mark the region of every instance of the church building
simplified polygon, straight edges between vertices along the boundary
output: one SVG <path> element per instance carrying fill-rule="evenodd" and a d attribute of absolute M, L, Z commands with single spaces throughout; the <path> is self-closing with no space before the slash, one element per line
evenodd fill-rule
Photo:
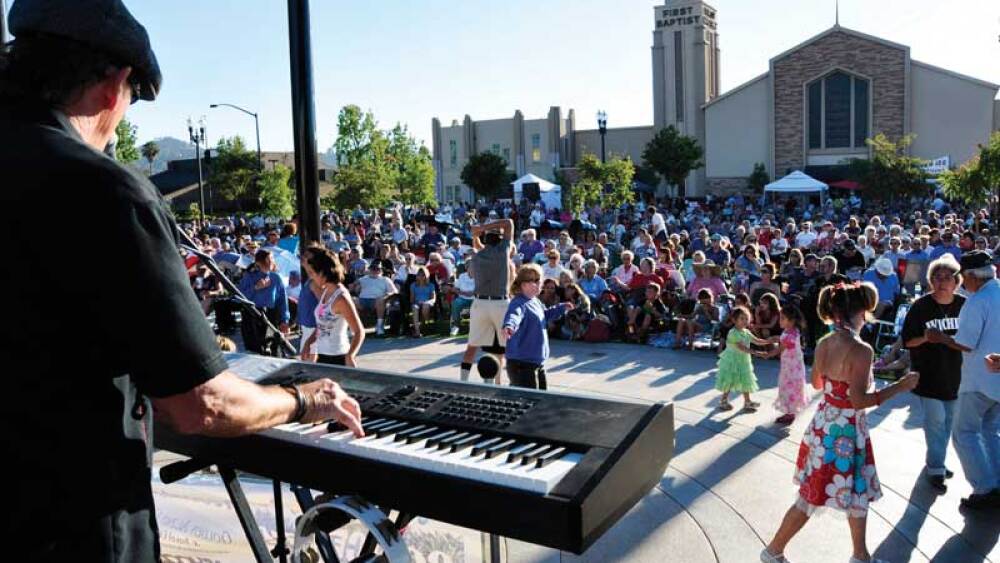
<path fill-rule="evenodd" d="M 821 179 L 837 175 L 837 169 L 849 159 L 870 157 L 865 140 L 880 132 L 894 140 L 913 133 L 912 156 L 958 166 L 976 154 L 978 143 L 985 143 L 993 131 L 1000 129 L 1000 101 L 996 84 L 911 59 L 909 47 L 836 25 L 771 58 L 764 73 L 724 93 L 720 93 L 719 13 L 703 1 L 677 0 L 655 8 L 652 46 L 653 125 L 606 129 L 606 153 L 629 155 L 638 165 L 644 147 L 659 130 L 673 124 L 682 134 L 696 138 L 705 151 L 705 167 L 691 173 L 686 182 L 687 196 L 721 194 L 744 188 L 756 162 L 763 163 L 772 179 L 798 169 Z M 490 151 L 503 157 L 517 177 L 529 173 L 551 180 L 556 169 L 573 167 L 584 153 L 600 154 L 601 141 L 598 129 L 577 129 L 575 111 L 553 106 L 543 119 L 526 119 L 519 109 L 512 118 L 475 121 L 469 115 L 444 127 L 436 117 L 432 122 L 433 157 L 439 201 L 475 199 L 460 178 L 461 169 L 472 155 Z"/>

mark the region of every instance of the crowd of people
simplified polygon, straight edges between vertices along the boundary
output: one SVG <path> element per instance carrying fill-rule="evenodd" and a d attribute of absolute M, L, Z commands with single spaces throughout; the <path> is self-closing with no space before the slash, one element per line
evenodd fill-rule
<path fill-rule="evenodd" d="M 315 275 L 321 283 L 291 279 L 293 285 L 312 284 L 319 306 L 300 289 L 286 290 L 307 336 L 330 303 L 342 302 L 337 354 L 309 351 L 316 337 L 304 337 L 303 358 L 354 365 L 364 314 L 379 337 L 390 333 L 420 337 L 427 323 L 438 318 L 452 337 L 460 334 L 463 314 L 471 310 L 469 346 L 461 364 L 462 378 L 467 380 L 478 348 L 493 346 L 504 355 L 511 384 L 544 389 L 549 337 L 597 342 L 612 339 L 682 349 L 708 348 L 720 352 L 716 381 L 720 410 L 732 410 L 731 393 L 742 394 L 744 411 L 757 410 L 753 357 L 780 359 L 776 422 L 789 425 L 809 405 L 807 383 L 824 392 L 816 418 L 845 415 L 837 430 L 825 423 L 808 426 L 796 476 L 801 496 L 761 559 L 781 562 L 781 549 L 818 507 L 834 507 L 863 523 L 868 503 L 880 495 L 863 409 L 910 390 L 920 397 L 927 448 L 925 475 L 931 486 L 943 492 L 952 473 L 945 465 L 947 445 L 952 438 L 974 491 L 962 506 L 990 509 L 1000 505 L 996 461 L 1000 456 L 999 376 L 991 374 L 1000 331 L 986 315 L 966 311 L 970 320 L 960 321 L 962 310 L 1000 305 L 995 268 L 999 240 L 988 211 L 954 206 L 937 197 L 864 205 L 854 193 L 848 198 L 814 202 L 750 200 L 738 195 L 724 199 L 660 200 L 608 210 L 593 207 L 575 216 L 526 201 L 447 205 L 441 207 L 335 211 L 323 216 L 321 243 L 299 250 L 306 257 L 318 254 L 341 268 L 338 276 Z M 231 218 L 192 231 L 217 258 L 235 265 L 243 254 L 255 253 L 255 269 L 275 269 L 259 257 L 296 248 L 295 224 L 269 225 L 260 218 Z M 257 300 L 258 273 L 242 284 L 280 327 L 288 318 L 278 293 L 265 288 L 264 303 Z M 858 464 L 828 454 L 846 432 L 859 437 Z M 907 374 L 879 393 L 871 390 L 871 367 Z M 857 365 L 838 359 L 847 350 L 868 352 Z M 497 225 L 503 236 L 484 246 L 480 237 Z M 857 560 L 866 561 L 863 534 L 855 543 Z M 854 491 L 832 492 L 836 484 L 854 482 Z M 483 373 L 484 381 L 493 382 L 496 366 Z M 312 280 L 312 258 L 302 262 Z"/>
<path fill-rule="evenodd" d="M 27 561 L 155 561 L 161 558 L 151 484 L 153 418 L 182 434 L 229 437 L 252 434 L 285 423 L 340 423 L 362 438 L 361 406 L 330 378 L 278 386 L 259 386 L 232 373 L 204 317 L 214 314 L 219 332 L 232 331 L 239 312 L 244 345 L 253 352 L 281 353 L 275 334 L 300 330 L 301 359 L 354 367 L 365 336 L 365 315 L 372 316 L 376 337 L 392 330 L 420 337 L 428 320 L 446 318 L 455 336 L 465 308 L 470 310 L 470 332 L 460 374 L 467 380 L 479 348 L 493 360 L 476 365 L 481 378 L 495 381 L 505 354 L 511 384 L 544 389 L 549 336 L 596 341 L 613 337 L 690 348 L 719 341 L 719 409 L 728 411 L 730 394 L 742 393 L 744 410 L 756 409 L 753 355 L 781 357 L 777 410 L 793 418 L 805 407 L 805 355 L 814 355 L 811 383 L 824 394 L 803 437 L 794 478 L 800 492 L 760 560 L 783 563 L 783 549 L 816 510 L 831 508 L 849 516 L 855 563 L 872 561 L 864 538 L 868 505 L 882 496 L 865 411 L 909 390 L 920 396 L 927 447 L 925 475 L 941 490 L 952 475 L 946 464 L 950 434 L 972 493 L 961 502 L 966 509 L 996 509 L 1000 504 L 1000 320 L 1000 289 L 994 262 L 998 239 L 987 211 L 952 207 L 939 197 L 864 204 L 858 195 L 813 202 L 750 200 L 743 197 L 659 200 L 609 209 L 594 206 L 574 215 L 527 201 L 327 212 L 319 241 L 300 245 L 295 222 L 271 224 L 261 217 L 231 217 L 185 228 L 199 247 L 179 261 L 175 222 L 151 182 L 113 160 L 115 131 L 131 103 L 156 100 L 163 80 L 147 32 L 118 1 L 96 19 L 92 4 L 66 0 L 17 0 L 8 18 L 17 40 L 0 48 L 0 163 L 11 177 L 3 199 L 9 209 L 47 209 L 49 222 L 60 226 L 97 216 L 89 235 L 121 246 L 114 284 L 93 274 L 93 253 L 63 253 L 58 261 L 47 257 L 65 242 L 61 229 L 39 229 L 33 214 L 14 213 L 7 220 L 12 264 L 24 265 L 18 276 L 0 276 L 17 320 L 4 333 L 12 363 L 11 396 L 1 454 L 16 481 L 2 534 Z M 878 390 L 870 377 L 875 354 L 862 333 L 874 317 L 903 322 L 899 339 L 890 349 L 907 374 Z M 249 304 L 228 299 L 224 279 L 236 279 Z M 66 419 L 87 430 L 86 439 L 65 429 Z M 198 262 L 201 253 L 211 253 L 220 271 Z M 67 471 L 66 460 L 88 460 Z"/>

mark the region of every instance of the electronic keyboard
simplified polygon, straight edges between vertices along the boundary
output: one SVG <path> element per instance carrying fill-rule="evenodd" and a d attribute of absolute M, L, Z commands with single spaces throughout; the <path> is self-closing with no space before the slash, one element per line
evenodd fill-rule
<path fill-rule="evenodd" d="M 305 382 L 326 377 L 336 381 L 361 404 L 366 437 L 357 438 L 338 423 L 290 423 L 241 438 L 213 438 L 178 434 L 159 423 L 154 434 L 157 447 L 211 463 L 324 492 L 358 495 L 380 506 L 578 554 L 584 551 L 659 482 L 674 451 L 673 407 L 669 404 L 644 404 L 509 387 L 467 383 L 418 376 L 230 354 L 231 371 L 264 385 Z"/>

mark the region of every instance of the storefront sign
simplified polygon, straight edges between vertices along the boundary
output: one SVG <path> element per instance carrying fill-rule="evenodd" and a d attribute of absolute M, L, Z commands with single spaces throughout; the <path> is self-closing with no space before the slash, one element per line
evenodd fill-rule
<path fill-rule="evenodd" d="M 950 156 L 943 156 L 932 160 L 929 164 L 925 165 L 923 168 L 926 173 L 936 176 L 950 169 Z"/>

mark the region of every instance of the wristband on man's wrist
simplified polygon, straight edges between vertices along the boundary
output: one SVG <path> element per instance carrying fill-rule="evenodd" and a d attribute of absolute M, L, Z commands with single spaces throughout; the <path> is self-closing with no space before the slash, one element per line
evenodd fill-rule
<path fill-rule="evenodd" d="M 293 395 L 296 401 L 296 407 L 289 422 L 300 422 L 305 415 L 307 409 L 306 400 L 304 395 L 299 387 L 293 384 L 283 384 L 280 386 Z"/>

